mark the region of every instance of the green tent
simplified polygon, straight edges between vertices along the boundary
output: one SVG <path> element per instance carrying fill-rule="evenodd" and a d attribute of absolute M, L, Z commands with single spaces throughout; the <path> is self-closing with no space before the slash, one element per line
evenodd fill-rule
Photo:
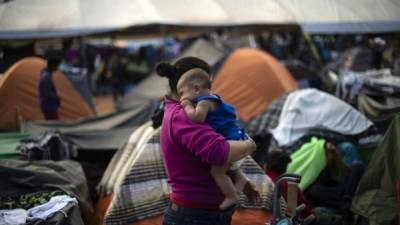
<path fill-rule="evenodd" d="M 397 202 L 396 181 L 400 179 L 400 114 L 397 114 L 386 133 L 382 142 L 378 148 L 374 153 L 362 178 L 356 191 L 352 204 L 352 211 L 368 219 L 369 225 L 386 225 L 397 224 L 398 211 Z"/>
<path fill-rule="evenodd" d="M 16 148 L 19 144 L 21 140 L 31 137 L 29 133 L 0 133 L 0 159 L 13 158 L 17 156 L 19 154 L 16 152 Z"/>

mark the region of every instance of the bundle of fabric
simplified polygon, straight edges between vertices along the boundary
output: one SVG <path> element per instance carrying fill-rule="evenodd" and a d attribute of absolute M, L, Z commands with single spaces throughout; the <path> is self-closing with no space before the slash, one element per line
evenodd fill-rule
<path fill-rule="evenodd" d="M 357 48 L 352 48 L 345 51 L 341 53 L 337 59 L 329 64 L 327 67 L 335 71 L 338 71 L 342 69 L 348 69 L 354 71 L 365 71 L 373 68 L 373 55 L 372 57 L 373 52 L 369 49 L 367 48 L 363 48 L 355 47 Z"/>
<path fill-rule="evenodd" d="M 340 74 L 336 89 L 336 96 L 355 106 L 366 116 L 377 125 L 381 133 L 384 133 L 397 112 L 400 112 L 400 78 L 392 75 L 389 69 L 382 69 L 380 70 L 371 70 L 360 72 L 347 71 Z"/>
<path fill-rule="evenodd" d="M 353 143 L 358 147 L 362 149 L 376 147 L 381 137 L 378 133 L 374 125 L 366 118 L 356 110 L 346 103 L 331 95 L 315 89 L 305 89 L 291 92 L 287 97 L 281 112 L 278 125 L 270 131 L 279 146 L 288 149 L 295 149 L 307 140 L 308 141 L 313 135 L 335 143 L 347 141 Z"/>
<path fill-rule="evenodd" d="M 77 157 L 78 153 L 76 147 L 72 144 L 66 140 L 60 132 L 55 132 L 49 131 L 43 133 L 37 137 L 28 139 L 22 140 L 20 145 L 17 147 L 17 151 L 28 159 L 31 160 L 52 160 L 56 161 L 69 159 Z"/>
<path fill-rule="evenodd" d="M 161 215 L 166 207 L 169 201 L 170 188 L 167 182 L 167 177 L 160 152 L 160 147 L 159 130 L 154 130 L 149 123 L 139 128 L 141 132 L 134 132 L 126 145 L 118 151 L 112 160 L 98 189 L 102 195 L 113 191 L 113 196 L 110 204 L 105 214 L 104 224 L 129 224 Z M 240 207 L 245 208 L 255 208 L 267 210 L 271 210 L 273 183 L 264 173 L 251 157 L 247 157 L 242 166 L 242 170 L 256 185 L 261 194 L 262 201 L 257 204 L 252 204 L 243 196 L 241 196 Z M 117 177 L 111 173 L 119 174 L 121 170 L 121 174 Z"/>
<path fill-rule="evenodd" d="M 28 209 L 19 208 L 15 209 L 4 210 L 0 210 L 0 224 L 11 225 L 20 225 L 24 224 L 28 225 L 33 224 L 37 225 L 46 224 L 73 225 L 84 225 L 79 209 L 78 203 L 76 199 L 71 197 L 67 195 L 58 195 L 50 198 L 47 202 L 33 207 Z"/>
<path fill-rule="evenodd" d="M 86 183 L 86 179 L 79 163 L 65 160 L 56 162 L 52 161 L 38 161 L 30 162 L 10 159 L 10 160 L 0 160 L 0 177 L 2 181 L 0 184 L 0 209 L 5 211 L 0 212 L 1 216 L 0 221 L 12 219 L 15 209 L 20 209 L 17 215 L 23 215 L 23 210 L 27 210 L 26 219 L 32 221 L 28 224 L 52 224 L 48 221 L 55 221 L 55 224 L 83 224 L 80 210 L 88 214 L 93 211 Z M 42 206 L 46 203 L 51 203 L 49 205 Z M 78 199 L 79 205 L 76 204 Z M 40 219 L 39 223 L 36 219 Z"/>
<path fill-rule="evenodd" d="M 368 224 L 375 225 L 384 225 L 395 224 L 397 221 L 398 212 L 396 183 L 400 175 L 400 167 L 398 166 L 400 162 L 400 154 L 399 150 L 400 146 L 400 115 L 398 114 L 392 122 L 384 137 L 382 142 L 373 155 L 355 193 L 352 204 L 352 211 L 368 219 Z"/>
<path fill-rule="evenodd" d="M 390 69 L 382 69 L 380 70 L 368 70 L 363 72 L 345 71 L 341 71 L 339 75 L 336 90 L 336 96 L 346 101 L 351 103 L 356 100 L 355 98 L 361 93 L 365 93 L 373 95 L 380 95 L 384 94 L 387 95 L 400 94 L 400 78 L 392 75 Z"/>

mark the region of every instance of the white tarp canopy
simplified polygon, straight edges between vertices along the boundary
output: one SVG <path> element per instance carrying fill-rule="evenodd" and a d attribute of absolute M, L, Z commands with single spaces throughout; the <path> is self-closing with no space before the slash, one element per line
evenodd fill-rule
<path fill-rule="evenodd" d="M 199 1 L 187 0 L 71 0 L 64 1 L 60 0 L 12 0 L 0 4 L 0 39 L 19 39 L 53 37 L 72 36 L 125 29 L 131 27 L 144 27 L 154 25 L 163 25 L 199 27 L 209 26 L 213 27 L 220 26 L 259 25 L 281 25 L 294 24 L 294 18 L 284 10 L 275 1 L 257 0 L 203 0 Z"/>
<path fill-rule="evenodd" d="M 257 0 L 202 0 L 198 1 L 190 0 L 66 0 L 8 0 L 0 4 L 0 39 L 22 39 L 75 36 L 129 29 L 135 34 L 159 32 L 167 27 L 179 27 L 191 31 L 212 27 L 255 26 L 284 26 L 300 24 L 307 33 L 375 33 L 400 31 L 400 0 Z"/>
<path fill-rule="evenodd" d="M 312 33 L 330 34 L 335 33 L 375 33 L 400 31 L 400 0 L 279 0 L 278 3 L 291 14 L 295 17 L 296 21 L 300 24 L 305 32 Z"/>

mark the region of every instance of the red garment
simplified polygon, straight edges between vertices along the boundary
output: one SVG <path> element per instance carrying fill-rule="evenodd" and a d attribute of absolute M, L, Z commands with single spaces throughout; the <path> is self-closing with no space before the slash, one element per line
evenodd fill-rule
<path fill-rule="evenodd" d="M 304 218 L 311 214 L 312 214 L 313 208 L 309 201 L 306 199 L 302 191 L 298 188 L 296 189 L 298 190 L 297 197 L 297 205 L 302 205 L 300 204 L 304 203 L 306 207 L 305 208 L 301 213 L 301 214 Z M 266 168 L 265 167 L 265 171 L 266 175 L 268 175 L 274 183 L 275 183 L 277 179 L 281 174 L 271 171 Z M 283 181 L 280 186 L 281 188 L 281 193 L 285 200 L 287 201 L 287 197 L 288 183 L 287 181 Z"/>

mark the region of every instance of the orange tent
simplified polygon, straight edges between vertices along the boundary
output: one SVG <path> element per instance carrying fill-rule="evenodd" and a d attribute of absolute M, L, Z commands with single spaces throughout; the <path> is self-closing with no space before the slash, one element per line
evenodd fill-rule
<path fill-rule="evenodd" d="M 244 48 L 234 51 L 225 62 L 213 82 L 212 91 L 218 94 L 227 102 L 233 105 L 236 109 L 238 117 L 244 121 L 248 121 L 259 114 L 276 98 L 292 90 L 296 89 L 297 85 L 295 80 L 289 72 L 279 61 L 269 54 L 257 49 Z"/>
<path fill-rule="evenodd" d="M 39 82 L 40 71 L 46 66 L 46 62 L 42 59 L 34 57 L 30 57 L 21 60 L 16 63 L 7 70 L 0 81 L 0 129 L 17 129 L 20 121 L 43 120 L 44 118 L 40 109 L 38 88 Z M 75 89 L 69 81 L 61 72 L 57 72 L 53 77 L 57 92 L 61 100 L 61 104 L 59 110 L 59 115 L 61 120 L 66 120 L 70 119 L 74 120 L 79 118 L 93 116 L 94 114 L 89 106 Z"/>

